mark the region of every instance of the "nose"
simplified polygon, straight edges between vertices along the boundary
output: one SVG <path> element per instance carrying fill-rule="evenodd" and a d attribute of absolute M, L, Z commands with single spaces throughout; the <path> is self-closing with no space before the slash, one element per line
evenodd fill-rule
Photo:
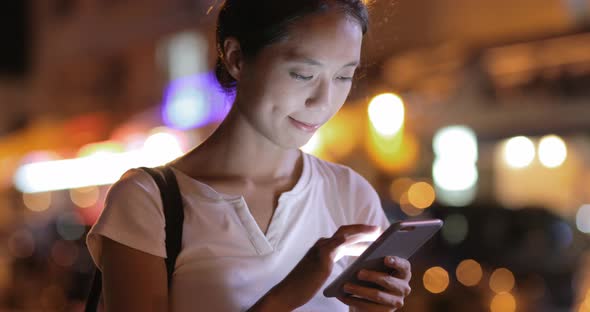
<path fill-rule="evenodd" d="M 311 110 L 320 111 L 324 111 L 328 109 L 331 104 L 332 98 L 333 87 L 331 81 L 323 79 L 318 81 L 317 85 L 314 88 L 312 94 L 307 98 L 306 103 L 306 107 Z"/>

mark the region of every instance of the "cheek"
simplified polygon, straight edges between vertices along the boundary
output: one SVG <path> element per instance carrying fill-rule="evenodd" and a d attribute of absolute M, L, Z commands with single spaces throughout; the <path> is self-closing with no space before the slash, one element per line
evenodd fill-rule
<path fill-rule="evenodd" d="M 333 106 L 338 110 L 342 107 L 346 100 L 349 94 L 351 88 L 351 84 L 346 84 L 344 85 L 336 88 L 336 90 L 335 94 L 333 98 Z"/>

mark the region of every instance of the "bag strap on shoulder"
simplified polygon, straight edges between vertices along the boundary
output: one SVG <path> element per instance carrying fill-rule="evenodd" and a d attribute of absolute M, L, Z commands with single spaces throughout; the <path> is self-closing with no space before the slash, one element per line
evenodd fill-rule
<path fill-rule="evenodd" d="M 177 180 L 175 175 L 171 168 L 167 166 L 152 168 L 143 167 L 139 168 L 150 175 L 157 185 L 159 189 L 162 202 L 165 220 L 165 230 L 166 234 L 165 241 L 167 255 L 166 261 L 168 290 L 170 292 L 175 263 L 182 246 L 182 240 L 184 213 L 182 199 Z M 85 312 L 94 312 L 98 310 L 102 287 L 102 275 L 98 267 L 95 271 L 92 284 L 85 307 Z"/>
<path fill-rule="evenodd" d="M 166 261 L 168 280 L 168 287 L 171 287 L 172 276 L 177 257 L 180 252 L 182 244 L 182 240 L 184 213 L 182 199 L 176 177 L 169 166 L 164 166 L 157 169 L 148 168 L 144 167 L 140 168 L 150 174 L 159 187 L 163 206 L 163 210 L 165 218 L 165 228 L 166 234 L 165 241 L 167 256 Z"/>

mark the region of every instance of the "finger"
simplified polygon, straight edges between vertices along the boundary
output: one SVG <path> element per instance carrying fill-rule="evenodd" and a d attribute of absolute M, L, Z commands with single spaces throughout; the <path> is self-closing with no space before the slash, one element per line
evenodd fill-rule
<path fill-rule="evenodd" d="M 382 287 L 395 295 L 405 297 L 409 295 L 411 291 L 411 289 L 407 281 L 394 277 L 386 273 L 375 271 L 365 270 L 361 270 L 357 275 L 358 279 L 374 283 Z"/>
<path fill-rule="evenodd" d="M 343 297 L 337 297 L 337 299 L 348 306 L 356 308 L 360 311 L 391 311 L 391 307 L 380 305 L 366 300 L 361 298 L 357 298 L 350 296 L 345 296 Z"/>
<path fill-rule="evenodd" d="M 361 234 L 372 234 L 380 231 L 380 227 L 378 226 L 369 225 L 363 224 L 351 224 L 353 225 L 348 225 L 340 226 L 336 232 L 334 233 L 333 237 L 342 235 L 346 237 L 353 236 Z"/>
<path fill-rule="evenodd" d="M 411 265 L 409 261 L 405 259 L 398 257 L 393 256 L 389 256 L 384 259 L 385 265 L 392 268 L 396 271 L 393 275 L 404 280 L 409 281 L 411 278 Z"/>
<path fill-rule="evenodd" d="M 344 239 L 343 244 L 349 245 L 354 244 L 361 242 L 371 242 L 375 240 L 380 234 L 380 227 L 376 226 L 367 225 L 361 224 L 351 225 L 341 226 L 334 234 L 331 238 L 343 237 Z"/>
<path fill-rule="evenodd" d="M 361 224 L 355 224 L 353 225 L 349 225 L 341 226 L 327 242 L 316 242 L 316 246 L 320 247 L 327 253 L 328 253 L 333 262 L 337 261 L 344 255 L 349 253 L 346 247 L 352 245 L 357 244 L 362 242 L 373 241 L 380 235 L 380 228 L 376 226 Z M 353 252 L 358 252 L 358 249 Z"/>
<path fill-rule="evenodd" d="M 395 308 L 399 308 L 403 306 L 403 297 L 394 295 L 376 288 L 372 288 L 366 287 L 351 283 L 346 283 L 344 286 L 344 291 L 349 294 L 357 296 L 378 304 L 384 305 Z"/>

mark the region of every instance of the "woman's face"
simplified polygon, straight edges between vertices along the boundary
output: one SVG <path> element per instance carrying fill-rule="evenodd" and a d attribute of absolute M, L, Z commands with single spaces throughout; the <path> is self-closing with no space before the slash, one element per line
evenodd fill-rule
<path fill-rule="evenodd" d="M 357 21 L 341 12 L 331 12 L 323 14 L 305 17 L 299 20 L 290 28 L 286 39 L 263 48 L 255 58 L 243 64 L 237 89 L 237 108 L 253 127 L 257 131 L 275 144 L 284 148 L 296 148 L 304 145 L 318 128 L 329 120 L 341 108 L 349 93 L 354 73 L 359 62 L 362 40 L 362 28 Z"/>

